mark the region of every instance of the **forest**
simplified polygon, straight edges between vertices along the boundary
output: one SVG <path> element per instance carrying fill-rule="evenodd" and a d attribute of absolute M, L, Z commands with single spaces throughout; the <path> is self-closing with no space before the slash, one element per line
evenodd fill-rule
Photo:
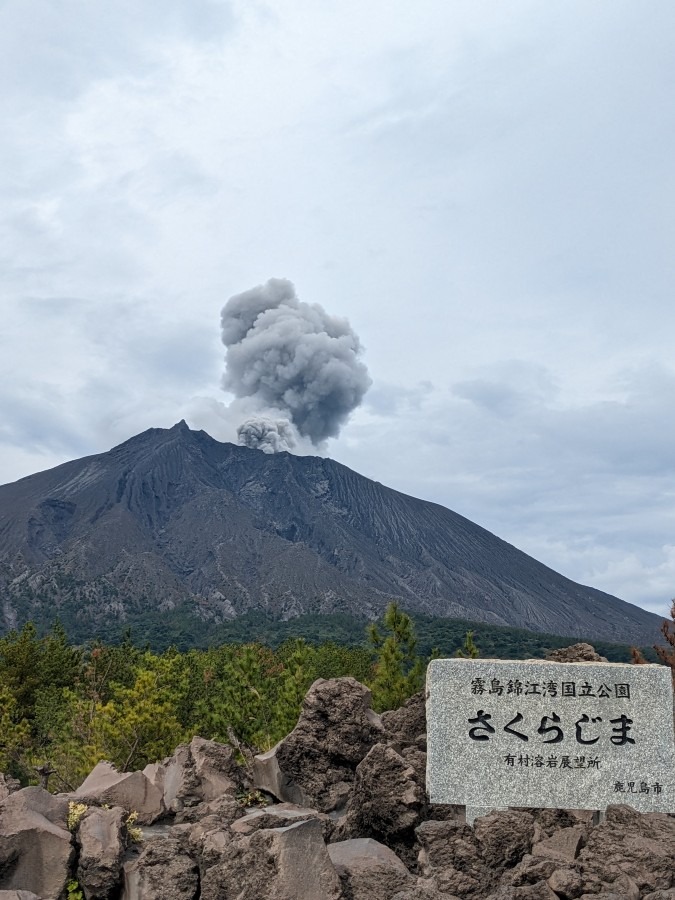
<path fill-rule="evenodd" d="M 321 639 L 308 627 L 308 635 L 289 635 L 273 646 L 261 641 L 223 643 L 205 648 L 153 650 L 147 643 L 140 647 L 129 632 L 116 644 L 96 640 L 80 645 L 73 644 L 59 621 L 43 634 L 30 622 L 0 638 L 0 771 L 24 784 L 37 783 L 50 772 L 50 790 L 73 790 L 99 761 L 107 758 L 122 770 L 135 770 L 171 754 L 177 745 L 197 735 L 256 751 L 269 749 L 295 726 L 304 694 L 315 679 L 351 676 L 370 686 L 376 711 L 396 708 L 423 685 L 427 660 L 441 656 L 499 656 L 503 658 L 544 657 L 543 637 L 509 628 L 511 641 L 495 640 L 495 628 L 466 629 L 463 623 L 414 620 L 392 603 L 379 623 L 370 623 L 357 645 L 326 638 L 321 627 Z M 630 648 L 596 644 L 611 659 L 629 661 Z M 633 661 L 646 661 L 636 650 Z M 555 646 L 564 646 L 564 639 L 557 638 Z M 431 637 L 440 640 L 431 648 Z M 503 652 L 494 652 L 498 642 Z"/>

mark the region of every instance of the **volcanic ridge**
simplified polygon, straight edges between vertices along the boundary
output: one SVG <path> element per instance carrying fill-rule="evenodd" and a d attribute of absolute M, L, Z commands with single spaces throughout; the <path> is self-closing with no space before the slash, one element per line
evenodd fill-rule
<path fill-rule="evenodd" d="M 67 463 L 0 487 L 0 589 L 2 596 L 2 626 L 5 630 L 31 618 L 54 618 L 66 609 L 91 625 L 92 632 L 142 609 L 163 616 L 179 604 L 189 603 L 196 616 L 219 623 L 258 609 L 273 618 L 285 619 L 304 614 L 346 613 L 362 618 L 376 618 L 393 599 L 409 612 L 514 626 L 541 632 L 642 644 L 652 643 L 658 634 L 659 617 L 605 593 L 567 579 L 467 519 L 439 505 L 407 496 L 362 476 L 331 459 L 282 453 L 269 454 L 216 440 L 182 422 L 169 429 L 151 429 L 106 452 Z"/>

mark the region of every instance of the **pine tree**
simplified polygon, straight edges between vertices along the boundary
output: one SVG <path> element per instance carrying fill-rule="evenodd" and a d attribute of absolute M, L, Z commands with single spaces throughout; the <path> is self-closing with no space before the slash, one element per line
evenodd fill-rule
<path fill-rule="evenodd" d="M 373 707 L 379 712 L 400 707 L 408 697 L 422 688 L 425 671 L 425 661 L 416 654 L 417 639 L 412 619 L 398 607 L 395 602 L 388 606 L 383 619 L 383 632 L 373 623 L 368 628 L 369 643 L 376 652 L 375 673 L 370 685 L 373 697 Z"/>
<path fill-rule="evenodd" d="M 172 665 L 169 660 L 161 657 L 153 659 L 151 667 L 139 669 L 135 683 L 132 687 L 119 687 L 114 692 L 113 698 L 107 703 L 97 707 L 95 729 L 96 747 L 122 771 L 134 770 L 171 754 L 177 745 L 187 737 L 175 715 L 176 697 Z"/>
<path fill-rule="evenodd" d="M 15 699 L 18 719 L 32 720 L 36 696 L 42 685 L 40 675 L 41 643 L 37 635 L 36 626 L 31 622 L 27 622 L 20 632 L 13 631 L 0 640 L 0 675 Z"/>
<path fill-rule="evenodd" d="M 466 632 L 464 642 L 461 648 L 457 649 L 455 653 L 455 657 L 460 658 L 474 659 L 479 657 L 479 650 L 474 641 L 474 632 L 470 630 Z"/>
<path fill-rule="evenodd" d="M 273 710 L 272 736 L 276 742 L 290 732 L 296 726 L 304 696 L 314 679 L 312 662 L 313 652 L 304 639 L 300 638 L 283 645 L 278 652 L 285 663 L 279 677 L 276 698 Z"/>
<path fill-rule="evenodd" d="M 30 744 L 30 730 L 29 723 L 21 717 L 17 702 L 11 690 L 4 684 L 0 684 L 0 771 L 23 780 L 27 777 L 23 756 Z"/>

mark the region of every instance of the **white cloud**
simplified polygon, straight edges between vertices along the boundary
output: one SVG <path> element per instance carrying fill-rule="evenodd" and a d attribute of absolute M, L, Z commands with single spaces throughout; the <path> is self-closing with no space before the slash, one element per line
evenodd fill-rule
<path fill-rule="evenodd" d="M 480 377 L 453 386 L 449 392 L 430 394 L 420 408 L 397 407 L 385 423 L 363 412 L 350 431 L 351 442 L 336 448 L 337 457 L 367 474 L 415 495 L 443 503 L 485 527 L 569 577 L 667 615 L 675 588 L 675 571 L 671 536 L 675 522 L 675 461 L 670 450 L 675 440 L 675 371 L 663 366 L 616 375 L 615 394 L 623 399 L 572 405 L 562 402 L 553 377 L 543 368 L 506 361 L 481 370 Z M 383 445 L 392 448 L 384 459 L 377 452 Z"/>
<path fill-rule="evenodd" d="M 171 424 L 191 409 L 195 425 L 214 411 L 222 365 L 217 316 L 225 298 L 274 276 L 292 278 L 300 296 L 348 318 L 366 346 L 365 358 L 375 382 L 371 396 L 331 452 L 371 477 L 449 505 L 571 576 L 640 603 L 659 604 L 674 594 L 672 490 L 674 278 L 671 85 L 675 74 L 670 42 L 675 6 L 659 0 L 646 10 L 628 2 L 468 2 L 348 2 L 177 0 L 90 4 L 69 0 L 55 7 L 42 0 L 10 0 L 0 8 L 0 109 L 6 129 L 0 149 L 0 376 L 0 472 L 4 481 L 72 456 L 105 448 L 146 427 Z"/>

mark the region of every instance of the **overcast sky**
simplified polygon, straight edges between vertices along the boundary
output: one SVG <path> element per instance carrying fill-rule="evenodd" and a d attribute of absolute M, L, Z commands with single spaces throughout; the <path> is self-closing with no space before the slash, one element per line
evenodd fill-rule
<path fill-rule="evenodd" d="M 224 354 L 218 322 L 227 297 L 277 276 L 292 279 L 299 297 L 349 319 L 361 342 L 374 387 L 327 454 L 358 471 L 397 489 L 450 507 L 568 576 L 665 615 L 675 592 L 675 172 L 673 0 L 510 0 L 406 0 L 233 0 L 1 0 L 0 5 L 0 304 L 0 482 L 7 482 L 77 456 L 102 451 L 151 426 L 169 427 L 182 417 L 220 437 L 214 404 L 229 401 L 220 387 Z"/>

